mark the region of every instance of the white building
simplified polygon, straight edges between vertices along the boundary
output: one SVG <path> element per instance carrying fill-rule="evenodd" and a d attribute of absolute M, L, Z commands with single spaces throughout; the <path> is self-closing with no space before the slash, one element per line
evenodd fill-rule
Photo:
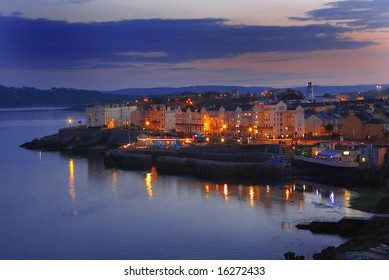
<path fill-rule="evenodd" d="M 254 126 L 255 132 L 259 138 L 275 138 L 284 137 L 297 136 L 301 137 L 304 132 L 304 109 L 299 105 L 294 108 L 288 107 L 288 105 L 281 100 L 278 104 L 258 104 L 254 106 Z"/>
<path fill-rule="evenodd" d="M 176 130 L 176 111 L 181 109 L 171 109 L 171 107 L 167 107 L 166 111 L 165 112 L 165 124 L 164 131 L 169 132 L 171 132 Z"/>
<path fill-rule="evenodd" d="M 113 104 L 109 105 L 94 105 L 96 106 L 86 108 L 86 127 L 105 127 L 110 128 L 128 126 L 131 124 L 131 117 L 133 113 L 137 110 L 137 106 L 121 106 L 117 104 Z"/>

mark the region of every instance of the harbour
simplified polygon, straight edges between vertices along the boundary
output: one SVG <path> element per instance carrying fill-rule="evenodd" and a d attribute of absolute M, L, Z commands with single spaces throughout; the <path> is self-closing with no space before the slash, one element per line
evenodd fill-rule
<path fill-rule="evenodd" d="M 3 144 L 6 152 L 2 159 L 1 176 L 6 179 L 2 191 L 1 202 L 4 207 L 0 214 L 5 229 L 1 234 L 1 259 L 211 259 L 283 259 L 284 252 L 293 251 L 310 259 L 314 254 L 331 245 L 339 245 L 347 239 L 337 235 L 314 234 L 307 231 L 298 230 L 295 226 L 299 221 L 323 216 L 336 218 L 346 215 L 366 216 L 366 213 L 349 208 L 349 201 L 358 195 L 346 186 L 332 186 L 306 181 L 247 183 L 243 180 L 233 181 L 221 179 L 203 179 L 191 176 L 159 174 L 156 169 L 136 171 L 105 167 L 103 154 L 41 151 L 18 148 L 18 143 L 23 143 L 27 138 L 32 139 L 55 133 L 65 125 L 69 114 L 76 120 L 84 115 L 63 111 L 43 111 L 2 113 L 1 127 L 4 132 Z"/>

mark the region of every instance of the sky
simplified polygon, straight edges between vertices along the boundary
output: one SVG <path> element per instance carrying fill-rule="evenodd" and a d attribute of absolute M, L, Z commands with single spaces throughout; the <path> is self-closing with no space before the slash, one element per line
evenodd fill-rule
<path fill-rule="evenodd" d="M 223 85 L 289 87 L 303 86 L 310 81 L 315 85 L 389 84 L 389 0 L 343 0 L 339 1 L 305 0 L 102 0 L 0 0 L 0 84 L 8 86 L 32 86 L 40 88 L 63 87 L 105 90 L 128 88 L 175 87 L 198 85 Z"/>

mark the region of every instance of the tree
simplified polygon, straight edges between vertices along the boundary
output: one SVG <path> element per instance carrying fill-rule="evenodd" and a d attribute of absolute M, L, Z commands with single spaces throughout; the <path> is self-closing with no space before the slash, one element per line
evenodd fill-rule
<path fill-rule="evenodd" d="M 278 92 L 276 96 L 280 99 L 284 101 L 293 100 L 300 100 L 304 99 L 304 94 L 297 90 L 288 88 L 284 91 L 282 91 Z"/>
<path fill-rule="evenodd" d="M 324 127 L 326 132 L 329 134 L 331 134 L 333 130 L 334 129 L 333 124 L 330 123 L 328 124 Z"/>
<path fill-rule="evenodd" d="M 388 131 L 385 129 L 384 129 L 380 132 L 382 132 L 382 136 L 385 141 L 388 141 L 389 139 L 389 131 Z"/>

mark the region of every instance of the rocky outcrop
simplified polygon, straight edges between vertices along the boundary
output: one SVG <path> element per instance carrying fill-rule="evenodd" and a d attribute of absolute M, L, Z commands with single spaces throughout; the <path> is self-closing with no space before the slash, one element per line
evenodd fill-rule
<path fill-rule="evenodd" d="M 59 151 L 63 151 L 84 152 L 92 150 L 98 150 L 102 151 L 110 149 L 114 149 L 129 142 L 129 131 L 127 130 L 113 129 L 109 130 L 96 128 L 74 127 L 70 128 L 60 129 L 57 134 L 46 136 L 41 138 L 37 138 L 29 142 L 22 144 L 21 147 L 28 149 L 36 150 Z"/>
<path fill-rule="evenodd" d="M 351 238 L 349 240 L 337 247 L 331 246 L 324 249 L 320 252 L 313 255 L 314 259 L 330 260 L 341 259 L 389 259 L 389 215 L 378 215 L 378 214 L 366 219 L 356 218 L 348 218 L 346 217 L 334 222 L 328 221 L 316 221 L 306 224 L 300 224 L 295 227 L 302 229 L 307 229 L 315 233 L 337 234 L 349 237 Z"/>
<path fill-rule="evenodd" d="M 320 252 L 313 255 L 313 259 L 320 260 L 352 259 L 389 259 L 389 225 L 387 225 L 374 232 L 365 235 L 354 237 L 337 247 L 331 246 L 324 249 Z"/>
<path fill-rule="evenodd" d="M 389 214 L 389 197 L 387 196 L 388 197 L 383 197 L 382 199 L 378 201 L 374 208 L 372 212 L 374 213 L 383 214 Z"/>

